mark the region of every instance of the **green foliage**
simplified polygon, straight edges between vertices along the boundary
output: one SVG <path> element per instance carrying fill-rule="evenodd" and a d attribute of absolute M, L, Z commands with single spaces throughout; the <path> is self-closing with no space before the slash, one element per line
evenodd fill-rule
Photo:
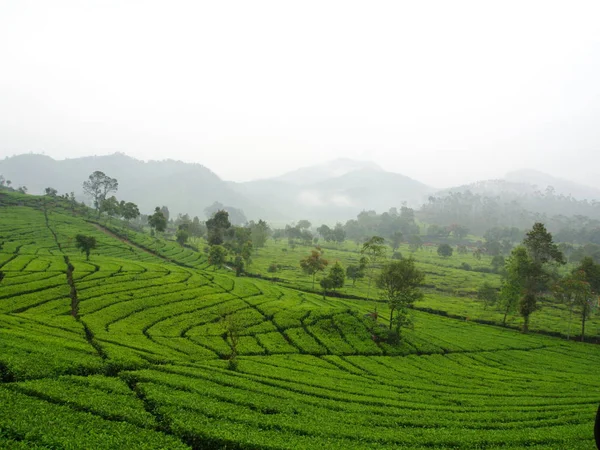
<path fill-rule="evenodd" d="M 453 248 L 448 244 L 444 243 L 438 246 L 437 250 L 437 254 L 442 257 L 448 257 L 452 256 L 453 252 Z"/>
<path fill-rule="evenodd" d="M 425 278 L 425 274 L 416 267 L 413 259 L 409 258 L 403 260 L 391 262 L 385 265 L 377 279 L 377 285 L 383 296 L 387 301 L 390 309 L 390 321 L 389 325 L 390 331 L 395 324 L 396 332 L 399 336 L 401 327 L 406 326 L 409 322 L 408 312 L 415 302 L 423 298 L 423 293 L 420 288 Z"/>
<path fill-rule="evenodd" d="M 227 253 L 227 250 L 223 246 L 219 245 L 211 245 L 208 257 L 208 261 L 210 265 L 214 266 L 215 269 L 220 268 L 224 264 Z"/>
<path fill-rule="evenodd" d="M 92 236 L 88 236 L 80 234 L 77 234 L 75 238 L 75 246 L 82 252 L 86 254 L 86 258 L 88 261 L 91 250 L 95 249 L 97 245 L 96 238 Z"/>
<path fill-rule="evenodd" d="M 189 238 L 189 233 L 185 228 L 181 228 L 177 230 L 176 235 L 176 241 L 182 246 L 186 244 Z"/>
<path fill-rule="evenodd" d="M 206 221 L 206 225 L 208 234 L 208 241 L 210 245 L 219 245 L 223 244 L 224 240 L 224 235 L 227 229 L 231 228 L 231 224 L 229 220 L 229 213 L 224 210 L 219 210 L 214 213 L 210 219 Z"/>
<path fill-rule="evenodd" d="M 314 290 L 314 286 L 315 276 L 317 272 L 325 270 L 328 264 L 328 261 L 322 257 L 322 252 L 318 250 L 312 250 L 310 255 L 300 261 L 300 266 L 304 273 L 312 277 L 312 286 Z"/>
<path fill-rule="evenodd" d="M 167 224 L 167 220 L 164 214 L 158 206 L 157 206 L 154 213 L 148 217 L 148 223 L 152 230 L 156 230 L 158 232 L 165 232 Z"/>
<path fill-rule="evenodd" d="M 83 184 L 83 189 L 84 193 L 92 198 L 94 207 L 99 214 L 102 201 L 106 199 L 108 194 L 112 192 L 116 192 L 118 189 L 118 182 L 117 180 L 106 175 L 100 171 L 94 171 Z"/>
<path fill-rule="evenodd" d="M 499 297 L 498 290 L 494 287 L 488 282 L 484 282 L 480 287 L 478 291 L 477 298 L 484 303 L 484 307 L 488 307 L 496 305 Z"/>

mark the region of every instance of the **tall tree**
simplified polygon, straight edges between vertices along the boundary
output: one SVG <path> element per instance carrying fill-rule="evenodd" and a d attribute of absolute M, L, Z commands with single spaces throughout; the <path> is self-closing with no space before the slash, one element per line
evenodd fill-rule
<path fill-rule="evenodd" d="M 300 261 L 300 266 L 304 272 L 308 275 L 312 276 L 312 288 L 314 289 L 315 276 L 317 272 L 325 270 L 328 264 L 328 261 L 322 257 L 322 252 L 317 250 L 312 250 L 310 255 Z"/>
<path fill-rule="evenodd" d="M 369 265 L 369 278 L 367 294 L 367 300 L 370 300 L 370 289 L 373 277 L 375 266 L 379 261 L 385 258 L 386 253 L 385 240 L 379 236 L 373 236 L 364 243 L 360 253 L 367 258 Z"/>
<path fill-rule="evenodd" d="M 85 193 L 92 198 L 94 207 L 99 215 L 100 213 L 100 209 L 101 201 L 105 199 L 109 193 L 118 191 L 118 182 L 117 180 L 106 175 L 100 171 L 94 171 L 83 184 L 83 189 Z"/>
<path fill-rule="evenodd" d="M 206 225 L 208 233 L 208 241 L 210 245 L 221 245 L 224 241 L 224 237 L 225 231 L 231 227 L 231 223 L 229 220 L 229 213 L 224 210 L 218 210 L 213 214 L 211 218 L 206 221 Z"/>
<path fill-rule="evenodd" d="M 513 249 L 507 269 L 508 274 L 507 279 L 510 283 L 514 284 L 513 289 L 520 288 L 521 292 L 519 303 L 519 311 L 523 319 L 523 332 L 527 334 L 529 327 L 530 315 L 538 309 L 538 299 L 549 287 L 549 283 L 553 276 L 549 266 L 553 264 L 564 264 L 564 258 L 557 245 L 553 243 L 552 236 L 541 223 L 536 223 L 523 240 L 523 246 Z"/>
<path fill-rule="evenodd" d="M 377 285 L 383 296 L 387 299 L 390 310 L 390 321 L 389 328 L 391 331 L 394 324 L 396 328 L 396 333 L 399 337 L 401 328 L 409 322 L 408 314 L 415 301 L 419 300 L 424 296 L 420 289 L 425 277 L 424 273 L 417 268 L 413 259 L 409 258 L 403 260 L 393 261 L 385 265 L 377 279 Z"/>

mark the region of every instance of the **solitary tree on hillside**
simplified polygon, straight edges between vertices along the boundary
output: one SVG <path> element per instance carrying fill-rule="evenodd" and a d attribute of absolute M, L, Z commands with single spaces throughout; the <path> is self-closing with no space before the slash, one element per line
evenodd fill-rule
<path fill-rule="evenodd" d="M 390 320 L 389 329 L 391 330 L 394 324 L 396 328 L 396 335 L 399 336 L 401 327 L 409 323 L 408 313 L 415 301 L 419 300 L 423 297 L 423 293 L 419 288 L 423 282 L 425 275 L 416 267 L 413 259 L 409 258 L 403 260 L 393 261 L 385 265 L 377 279 L 377 285 L 381 291 L 383 296 L 387 299 L 390 310 Z"/>
<path fill-rule="evenodd" d="M 100 211 L 101 201 L 105 199 L 109 193 L 118 191 L 118 182 L 117 180 L 106 175 L 100 171 L 95 171 L 89 176 L 88 180 L 83 183 L 83 189 L 86 194 L 92 198 L 94 207 L 99 215 Z"/>
<path fill-rule="evenodd" d="M 316 273 L 320 271 L 323 271 L 328 264 L 328 261 L 322 257 L 322 252 L 317 250 L 312 250 L 310 255 L 300 261 L 300 265 L 303 271 L 308 275 L 312 275 L 312 287 L 314 290 L 314 285 Z"/>
<path fill-rule="evenodd" d="M 89 260 L 91 250 L 96 248 L 96 241 L 95 237 L 91 236 L 86 236 L 81 234 L 77 234 L 75 244 L 76 248 L 80 249 L 80 251 L 86 253 L 86 260 Z"/>

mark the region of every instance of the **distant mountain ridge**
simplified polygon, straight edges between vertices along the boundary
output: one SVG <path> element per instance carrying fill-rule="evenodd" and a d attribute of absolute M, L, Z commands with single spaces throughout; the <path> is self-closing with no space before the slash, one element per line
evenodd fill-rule
<path fill-rule="evenodd" d="M 204 220 L 204 209 L 216 201 L 242 209 L 248 214 L 258 216 L 266 214 L 262 208 L 231 188 L 213 172 L 201 164 L 193 164 L 170 160 L 144 162 L 119 153 L 111 155 L 56 160 L 44 155 L 27 154 L 11 157 L 0 161 L 0 174 L 13 182 L 13 186 L 25 185 L 30 193 L 41 194 L 46 187 L 54 187 L 60 194 L 73 191 L 79 200 L 90 200 L 83 195 L 82 184 L 92 172 L 99 170 L 119 181 L 119 188 L 116 194 L 117 198 L 135 202 L 143 213 L 151 212 L 156 206 L 166 205 L 172 214 L 187 212 Z"/>
<path fill-rule="evenodd" d="M 404 175 L 386 171 L 374 162 L 344 158 L 294 170 L 276 177 L 240 183 L 225 181 L 209 169 L 201 164 L 169 160 L 144 162 L 119 153 L 111 155 L 55 160 L 46 155 L 24 154 L 0 160 L 0 174 L 12 181 L 14 187 L 26 185 L 30 193 L 41 194 L 46 187 L 53 187 L 61 193 L 74 192 L 79 199 L 89 201 L 83 194 L 82 184 L 93 171 L 100 170 L 119 181 L 117 198 L 135 202 L 143 213 L 151 212 L 155 206 L 168 205 L 171 214 L 186 213 L 204 219 L 204 209 L 216 202 L 243 210 L 249 220 L 262 218 L 279 224 L 300 219 L 330 222 L 349 220 L 364 210 L 374 210 L 380 213 L 405 204 L 418 209 L 432 195 L 441 195 L 446 192 L 470 191 L 480 195 L 497 195 L 504 192 L 513 195 L 532 195 L 539 191 L 543 192 L 551 185 L 555 194 L 571 195 L 576 199 L 600 200 L 600 189 L 584 185 L 529 169 L 509 172 L 504 179 L 484 180 L 465 185 L 439 190 Z"/>
<path fill-rule="evenodd" d="M 329 221 L 344 221 L 354 217 L 363 210 L 374 210 L 381 212 L 406 204 L 417 208 L 434 189 L 418 181 L 400 174 L 385 171 L 375 163 L 367 161 L 356 161 L 345 158 L 295 170 L 277 177 L 241 183 L 229 183 L 233 188 L 252 199 L 269 198 L 269 205 L 289 217 Z"/>

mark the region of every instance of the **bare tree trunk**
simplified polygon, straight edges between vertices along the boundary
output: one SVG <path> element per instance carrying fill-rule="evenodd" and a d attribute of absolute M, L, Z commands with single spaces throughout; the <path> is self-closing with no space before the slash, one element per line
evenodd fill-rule
<path fill-rule="evenodd" d="M 584 342 L 585 330 L 585 325 L 586 319 L 585 308 L 584 311 L 582 314 L 582 323 L 581 338 L 581 342 Z"/>

